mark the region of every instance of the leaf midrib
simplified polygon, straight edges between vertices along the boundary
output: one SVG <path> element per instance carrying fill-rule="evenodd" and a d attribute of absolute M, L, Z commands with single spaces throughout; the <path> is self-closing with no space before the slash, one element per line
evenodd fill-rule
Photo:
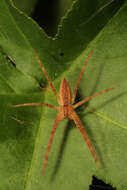
<path fill-rule="evenodd" d="M 127 126 L 123 124 L 122 124 L 115 120 L 106 115 L 102 112 L 94 112 L 95 115 L 100 118 L 106 121 L 107 121 L 112 124 L 123 129 L 126 129 L 127 131 Z"/>

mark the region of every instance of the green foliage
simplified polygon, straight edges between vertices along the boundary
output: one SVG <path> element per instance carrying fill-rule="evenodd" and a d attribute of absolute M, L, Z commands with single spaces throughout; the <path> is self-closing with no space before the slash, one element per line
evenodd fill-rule
<path fill-rule="evenodd" d="M 126 54 L 127 40 L 127 2 L 106 0 L 94 1 L 83 0 L 73 1 L 72 5 L 61 19 L 55 39 L 50 37 L 30 18 L 20 11 L 8 0 L 1 0 L 0 5 L 0 108 L 0 185 L 0 189 L 25 190 L 42 190 L 71 189 L 88 190 L 92 179 L 92 175 L 94 175 L 115 187 L 119 190 L 126 190 L 127 184 L 127 167 L 126 163 L 127 155 L 127 128 L 126 124 L 127 120 L 126 114 L 127 110 L 127 94 L 126 96 L 127 80 L 126 74 L 127 72 L 127 58 Z M 47 82 L 34 55 L 34 50 L 38 54 L 44 65 L 59 94 L 59 86 L 62 78 L 66 76 L 72 90 L 86 58 L 91 49 L 94 51 L 80 84 L 77 101 L 107 88 L 117 85 L 120 86 L 113 91 L 104 94 L 95 98 L 76 111 L 78 113 L 102 163 L 103 167 L 99 169 L 94 162 L 89 150 L 82 138 L 74 123 L 66 120 L 61 122 L 56 133 L 50 154 L 46 172 L 42 174 L 43 161 L 51 130 L 57 112 L 44 107 L 32 107 L 12 108 L 11 105 L 29 102 L 43 102 L 57 104 L 54 96 L 49 88 L 45 89 Z M 20 120 L 25 123 L 21 124 L 15 120 Z"/>
<path fill-rule="evenodd" d="M 23 1 L 17 0 L 12 0 L 17 8 L 18 8 L 24 12 L 29 15 L 31 15 L 36 5 L 37 1 L 38 0 L 21 0 Z"/>

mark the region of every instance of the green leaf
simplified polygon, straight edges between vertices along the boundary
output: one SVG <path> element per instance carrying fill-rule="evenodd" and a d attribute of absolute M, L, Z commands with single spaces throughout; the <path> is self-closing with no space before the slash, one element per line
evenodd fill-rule
<path fill-rule="evenodd" d="M 31 15 L 36 5 L 37 1 L 38 0 L 21 0 L 23 1 L 17 0 L 13 0 L 14 3 L 16 7 L 20 9 L 22 11 L 29 15 Z"/>
<path fill-rule="evenodd" d="M 60 9 L 59 14 L 60 16 L 64 16 L 68 10 L 69 9 L 71 8 L 72 4 L 75 0 L 61 0 L 59 4 L 59 11 Z"/>
<path fill-rule="evenodd" d="M 58 28 L 57 38 L 61 40 L 59 40 L 59 44 L 61 51 L 65 54 L 67 62 L 68 61 L 73 59 L 81 53 L 88 45 L 94 38 L 97 34 L 105 25 L 110 19 L 113 15 L 118 9 L 123 2 L 124 1 L 114 0 L 97 0 L 93 1 L 85 0 L 76 0 L 74 1 L 73 2 L 72 7 L 68 10 L 64 17 L 62 18 Z M 62 40 L 62 45 L 61 43 Z"/>
<path fill-rule="evenodd" d="M 94 175 L 120 190 L 126 189 L 127 183 L 126 177 L 127 173 L 126 161 L 127 155 L 126 151 L 127 141 L 127 128 L 126 124 L 127 120 L 126 114 L 127 96 L 127 79 L 126 75 L 127 71 L 127 58 L 126 54 L 127 34 L 127 1 L 113 17 L 114 11 L 121 5 L 121 1 L 101 1 L 97 6 L 89 7 L 89 1 L 75 1 L 61 21 L 58 32 L 55 39 L 48 37 L 45 33 L 33 20 L 26 16 L 12 5 L 9 0 L 1 0 L 0 7 L 0 90 L 0 116 L 0 156 L 0 189 L 33 190 L 79 189 L 88 189 Z M 29 102 L 44 102 L 58 105 L 50 89 L 37 61 L 34 52 L 37 53 L 50 77 L 58 93 L 61 79 L 65 77 L 68 81 L 72 90 L 90 50 L 94 50 L 79 87 L 77 101 L 105 89 L 118 85 L 118 88 L 114 90 L 99 96 L 85 104 L 80 108 L 76 110 L 92 142 L 98 156 L 102 163 L 102 168 L 99 169 L 93 159 L 87 146 L 84 142 L 80 133 L 77 129 L 73 121 L 64 120 L 60 124 L 56 132 L 49 157 L 47 169 L 45 173 L 42 172 L 43 163 L 50 134 L 57 111 L 43 107 L 28 107 L 12 108 L 11 105 Z M 76 33 L 76 28 L 78 28 L 78 33 Z M 40 85 L 45 88 L 40 89 Z M 96 29 L 96 25 L 100 26 Z M 83 5 L 85 10 L 83 12 Z"/>

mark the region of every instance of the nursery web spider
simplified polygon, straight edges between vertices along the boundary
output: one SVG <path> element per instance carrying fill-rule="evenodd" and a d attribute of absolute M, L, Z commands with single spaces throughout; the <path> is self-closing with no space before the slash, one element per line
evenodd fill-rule
<path fill-rule="evenodd" d="M 76 96 L 78 87 L 81 79 L 83 75 L 87 64 L 90 57 L 90 55 L 88 55 L 83 67 L 77 80 L 74 88 L 72 98 L 70 88 L 68 82 L 64 77 L 62 80 L 60 86 L 60 93 L 59 98 L 56 91 L 56 90 L 51 81 L 42 63 L 37 55 L 36 56 L 37 60 L 50 86 L 53 93 L 56 98 L 57 102 L 58 102 L 59 106 L 57 106 L 50 104 L 39 102 L 27 103 L 15 105 L 12 105 L 12 107 L 32 106 L 45 106 L 49 107 L 58 111 L 58 113 L 56 116 L 53 127 L 51 131 L 49 142 L 47 148 L 46 154 L 44 160 L 43 172 L 45 170 L 47 165 L 48 159 L 49 154 L 50 150 L 53 140 L 54 135 L 59 123 L 66 118 L 70 118 L 69 119 L 74 121 L 83 138 L 89 149 L 96 164 L 100 166 L 101 165 L 99 160 L 97 156 L 91 141 L 88 136 L 79 117 L 75 111 L 73 110 L 75 109 L 83 104 L 87 102 L 93 98 L 104 93 L 112 90 L 118 87 L 116 86 L 106 89 L 100 92 L 94 94 L 80 101 L 75 104 L 74 103 Z"/>

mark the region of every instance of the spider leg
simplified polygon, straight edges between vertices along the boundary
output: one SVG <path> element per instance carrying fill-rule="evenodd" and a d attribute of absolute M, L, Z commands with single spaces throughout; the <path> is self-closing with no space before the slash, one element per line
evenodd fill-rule
<path fill-rule="evenodd" d="M 57 102 L 59 102 L 59 101 L 56 90 L 51 81 L 47 73 L 47 72 L 44 67 L 37 54 L 34 52 L 35 55 L 38 62 L 41 67 L 42 71 L 44 74 L 50 86 L 52 91 L 54 94 L 56 98 Z"/>
<path fill-rule="evenodd" d="M 27 103 L 15 105 L 11 105 L 11 107 L 17 107 L 30 106 L 46 106 L 56 110 L 59 110 L 59 107 L 51 104 L 42 103 L 40 102 L 41 103 L 37 102 L 33 102 L 31 103 Z"/>
<path fill-rule="evenodd" d="M 86 132 L 80 119 L 74 110 L 72 110 L 71 113 L 71 119 L 73 119 L 75 123 L 83 138 L 89 149 L 96 164 L 100 167 L 101 167 L 101 164 L 97 156 L 91 141 L 88 136 Z"/>
<path fill-rule="evenodd" d="M 59 112 L 56 117 L 53 127 L 51 131 L 49 142 L 47 147 L 46 154 L 44 160 L 43 173 L 45 170 L 47 165 L 48 159 L 49 154 L 53 140 L 54 135 L 58 126 L 59 122 L 65 118 L 61 117 L 61 113 Z"/>
<path fill-rule="evenodd" d="M 118 88 L 118 86 L 114 86 L 114 87 L 106 89 L 100 92 L 96 93 L 93 95 L 88 97 L 83 100 L 80 101 L 74 105 L 73 106 L 74 109 L 80 106 L 91 99 L 93 99 L 93 98 L 106 92 L 108 92 L 117 88 Z"/>
<path fill-rule="evenodd" d="M 90 59 L 90 54 L 93 52 L 91 51 L 86 60 L 83 67 L 77 80 L 74 88 L 72 99 L 72 105 L 74 103 L 76 96 L 78 87 L 81 79 L 84 73 L 86 67 L 88 63 L 89 57 Z"/>

